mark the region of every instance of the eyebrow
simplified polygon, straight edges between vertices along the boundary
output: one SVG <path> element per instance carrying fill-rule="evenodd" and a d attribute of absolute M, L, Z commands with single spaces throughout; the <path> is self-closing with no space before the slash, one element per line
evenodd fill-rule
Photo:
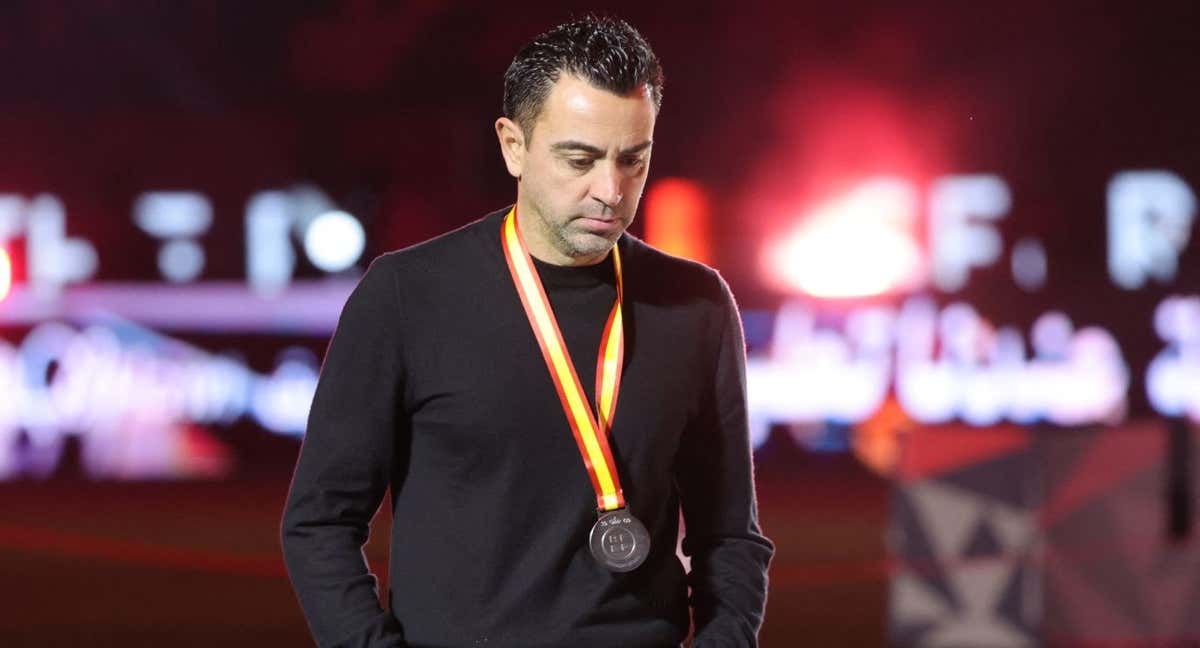
<path fill-rule="evenodd" d="M 582 151 L 597 157 L 602 157 L 606 154 L 603 149 L 583 142 L 570 140 L 555 143 L 550 147 L 553 152 Z M 618 155 L 628 155 L 638 153 L 648 148 L 653 144 L 651 139 L 634 146 L 620 151 Z"/>

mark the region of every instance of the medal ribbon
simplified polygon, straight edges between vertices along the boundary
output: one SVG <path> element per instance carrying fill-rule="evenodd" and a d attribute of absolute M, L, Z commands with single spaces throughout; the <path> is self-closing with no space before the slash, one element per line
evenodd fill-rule
<path fill-rule="evenodd" d="M 542 353 L 596 494 L 598 510 L 607 511 L 623 508 L 626 504 L 608 441 L 608 435 L 616 406 L 623 361 L 622 268 L 617 245 L 612 248 L 617 296 L 604 328 L 597 360 L 596 379 L 597 415 L 593 415 L 548 299 L 516 223 L 516 206 L 504 218 L 501 236 L 508 268 Z"/>

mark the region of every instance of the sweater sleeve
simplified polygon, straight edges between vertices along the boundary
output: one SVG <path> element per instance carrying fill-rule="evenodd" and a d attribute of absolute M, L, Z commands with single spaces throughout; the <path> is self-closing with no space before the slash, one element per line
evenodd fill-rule
<path fill-rule="evenodd" d="M 719 321 L 716 326 L 719 333 L 715 370 L 696 425 L 688 429 L 681 443 L 677 476 L 686 530 L 682 549 L 692 559 L 689 580 L 695 628 L 694 648 L 756 646 L 766 601 L 768 568 L 775 546 L 763 535 L 758 522 L 748 428 L 746 394 L 745 343 L 739 315 L 728 285 L 718 276 L 721 292 Z"/>
<path fill-rule="evenodd" d="M 369 536 L 369 523 L 380 507 L 392 473 L 399 398 L 402 382 L 396 285 L 377 257 L 346 301 L 324 359 L 282 517 L 281 540 L 286 568 L 314 639 L 320 647 L 403 647 L 403 631 L 390 611 L 380 607 L 376 577 L 369 570 L 362 547 Z"/>

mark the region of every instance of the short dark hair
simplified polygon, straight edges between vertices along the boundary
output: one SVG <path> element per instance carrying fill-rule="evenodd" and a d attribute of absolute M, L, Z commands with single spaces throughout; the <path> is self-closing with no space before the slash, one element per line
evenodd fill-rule
<path fill-rule="evenodd" d="M 528 138 L 553 85 L 564 72 L 582 78 L 597 87 L 622 96 L 644 86 L 649 86 L 656 111 L 661 107 L 663 76 L 660 62 L 642 35 L 627 22 L 614 18 L 589 15 L 560 25 L 538 36 L 517 53 L 504 75 L 503 111 L 505 116 L 517 122 Z"/>

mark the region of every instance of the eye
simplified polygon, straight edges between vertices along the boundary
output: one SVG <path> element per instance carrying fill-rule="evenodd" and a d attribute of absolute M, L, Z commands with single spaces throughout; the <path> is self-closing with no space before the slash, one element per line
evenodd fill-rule
<path fill-rule="evenodd" d="M 590 158 L 566 158 L 566 162 L 571 168 L 579 170 L 586 170 L 592 166 L 593 162 Z"/>
<path fill-rule="evenodd" d="M 639 157 L 629 157 L 622 160 L 622 164 L 628 167 L 640 167 L 644 162 L 643 158 Z"/>

